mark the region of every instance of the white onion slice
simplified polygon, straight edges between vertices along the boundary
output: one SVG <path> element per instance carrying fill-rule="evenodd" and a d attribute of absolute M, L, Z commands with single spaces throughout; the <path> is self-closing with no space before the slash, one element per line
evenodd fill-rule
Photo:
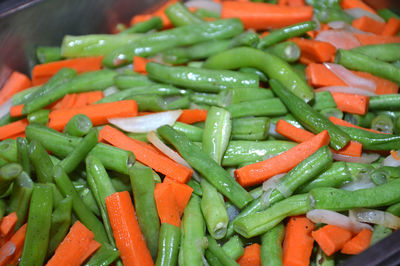
<path fill-rule="evenodd" d="M 192 0 L 185 2 L 185 6 L 189 8 L 191 7 L 205 9 L 210 11 L 215 12 L 219 14 L 221 13 L 222 8 L 221 4 L 213 1 L 197 0 Z"/>
<path fill-rule="evenodd" d="M 321 32 L 317 35 L 316 40 L 321 41 L 327 42 L 331 44 L 337 48 L 337 49 L 341 48 L 342 49 L 351 49 L 357 47 L 361 45 L 357 38 L 351 33 L 346 31 L 340 30 L 327 30 Z"/>
<path fill-rule="evenodd" d="M 156 129 L 161 126 L 166 125 L 173 125 L 182 113 L 182 110 L 176 110 L 172 111 L 161 112 L 157 113 L 143 116 L 132 117 L 122 118 L 113 118 L 107 119 L 110 123 L 125 131 L 129 132 L 140 133 L 146 133 Z"/>
<path fill-rule="evenodd" d="M 341 187 L 341 189 L 349 191 L 356 191 L 356 190 L 372 188 L 376 186 L 377 185 L 373 183 L 370 178 L 369 175 L 366 175 L 359 180 L 348 183 Z"/>
<path fill-rule="evenodd" d="M 332 92 L 336 92 L 345 93 L 362 95 L 367 96 L 375 96 L 376 94 L 367 90 L 360 88 L 351 87 L 343 86 L 325 86 L 327 87 L 322 87 L 315 90 L 315 92 L 328 91 Z"/>
<path fill-rule="evenodd" d="M 112 86 L 107 88 L 103 91 L 104 96 L 106 97 L 115 93 L 119 92 L 120 91 L 116 86 Z"/>
<path fill-rule="evenodd" d="M 340 154 L 336 153 L 333 153 L 332 156 L 334 160 L 339 161 L 349 162 L 356 163 L 362 163 L 369 164 L 379 159 L 380 155 L 376 153 L 362 153 L 361 157 L 356 157 L 345 155 Z"/>
<path fill-rule="evenodd" d="M 350 230 L 355 233 L 359 233 L 361 231 L 366 228 L 371 230 L 372 232 L 373 228 L 370 225 L 362 223 L 356 221 L 352 221 L 349 217 L 334 211 L 320 209 L 317 209 L 307 212 L 306 217 L 315 223 L 323 223 L 338 226 L 345 229 Z"/>
<path fill-rule="evenodd" d="M 329 22 L 328 24 L 332 29 L 337 30 L 343 30 L 347 32 L 363 34 L 371 34 L 371 33 L 359 30 L 360 29 L 355 28 L 352 26 L 343 21 L 331 21 L 333 22 Z"/>
<path fill-rule="evenodd" d="M 350 9 L 346 9 L 343 11 L 356 19 L 361 17 L 363 16 L 367 16 L 373 19 L 382 23 L 385 23 L 385 20 L 381 17 L 373 13 L 372 13 L 360 8 L 348 8 Z"/>
<path fill-rule="evenodd" d="M 385 166 L 397 167 L 400 166 L 400 160 L 395 159 L 392 155 L 390 155 L 386 157 L 383 161 L 382 165 Z"/>
<path fill-rule="evenodd" d="M 0 105 L 0 118 L 2 118 L 7 115 L 10 111 L 10 109 L 12 106 L 12 102 L 11 98 L 7 100 L 7 101 Z"/>
<path fill-rule="evenodd" d="M 389 228 L 394 229 L 396 230 L 400 228 L 400 217 L 394 215 L 388 212 L 370 209 L 362 208 L 358 208 L 356 209 L 350 210 L 350 214 L 359 222 L 363 222 L 382 225 Z"/>
<path fill-rule="evenodd" d="M 327 68 L 337 76 L 345 83 L 350 87 L 360 88 L 363 89 L 367 90 L 371 92 L 375 92 L 376 90 L 376 84 L 374 81 L 360 77 L 352 73 L 351 71 L 344 67 L 340 65 L 331 63 L 323 63 L 326 68 Z"/>
<path fill-rule="evenodd" d="M 263 182 L 262 189 L 265 191 L 271 190 L 275 189 L 277 185 L 278 185 L 281 178 L 287 174 L 285 173 L 280 173 L 282 174 L 278 174 L 270 178 Z"/>

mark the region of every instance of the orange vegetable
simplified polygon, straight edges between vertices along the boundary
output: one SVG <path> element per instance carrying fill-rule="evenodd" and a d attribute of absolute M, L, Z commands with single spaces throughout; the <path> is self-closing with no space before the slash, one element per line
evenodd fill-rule
<path fill-rule="evenodd" d="M 25 132 L 25 129 L 28 124 L 28 120 L 27 119 L 23 119 L 5 125 L 0 127 L 0 140 L 3 140 L 15 135 L 21 134 Z"/>
<path fill-rule="evenodd" d="M 330 138 L 327 131 L 325 130 L 312 138 L 297 145 L 289 150 L 267 160 L 248 165 L 234 171 L 238 182 L 244 187 L 246 187 L 259 184 L 271 177 L 281 173 L 284 173 L 289 171 L 298 164 L 323 146 L 329 144 Z"/>
<path fill-rule="evenodd" d="M 117 118 L 137 116 L 138 112 L 138 108 L 137 103 L 133 100 L 124 100 L 120 101 L 105 103 L 96 104 L 66 109 L 62 109 L 51 111 L 49 115 L 49 120 L 48 127 L 61 131 L 65 126 L 71 118 L 77 114 L 84 114 L 88 116 L 91 120 L 94 126 L 96 126 L 108 123 L 108 118 Z"/>
<path fill-rule="evenodd" d="M 373 19 L 367 16 L 362 16 L 352 21 L 352 25 L 353 27 L 366 32 L 370 32 L 378 35 L 382 33 L 385 27 L 385 23 L 380 22 Z"/>
<path fill-rule="evenodd" d="M 71 265 L 80 265 L 97 250 L 100 246 L 100 244 L 94 240 L 94 233 L 85 227 L 80 221 L 76 221 L 62 242 L 60 243 L 51 259 L 48 261 L 47 266 Z"/>
<path fill-rule="evenodd" d="M 309 6 L 293 7 L 285 6 L 281 6 L 273 4 L 253 2 L 222 1 L 222 7 L 221 18 L 240 18 L 246 29 L 251 28 L 255 30 L 264 30 L 274 28 L 280 28 L 301 22 L 307 21 L 312 19 L 313 9 Z"/>
<path fill-rule="evenodd" d="M 362 115 L 364 115 L 368 112 L 369 98 L 370 97 L 362 95 L 354 94 L 343 93 L 335 92 L 331 92 L 332 96 L 336 104 L 338 109 L 344 112 Z"/>
<path fill-rule="evenodd" d="M 278 0 L 278 5 L 283 6 L 298 7 L 305 6 L 305 1 L 303 0 Z"/>
<path fill-rule="evenodd" d="M 331 60 L 334 56 L 336 51 L 335 47 L 329 43 L 320 41 L 312 40 L 301 38 L 292 38 L 290 40 L 296 43 L 299 47 L 301 51 L 301 57 L 304 57 L 314 62 L 324 62 L 331 61 Z"/>
<path fill-rule="evenodd" d="M 11 107 L 10 110 L 10 116 L 12 117 L 16 117 L 23 116 L 22 111 L 22 110 L 24 106 L 23 104 L 19 105 L 16 105 Z"/>
<path fill-rule="evenodd" d="M 43 84 L 48 80 L 62 68 L 66 67 L 75 69 L 79 73 L 98 70 L 102 68 L 102 64 L 103 56 L 95 56 L 93 57 L 85 57 L 58 61 L 41 64 L 35 66 L 32 71 L 32 82 L 34 86 Z"/>
<path fill-rule="evenodd" d="M 27 224 L 25 224 L 19 228 L 16 233 L 12 236 L 8 242 L 0 247 L 0 266 L 11 265 L 16 265 L 18 261 L 21 256 L 27 227 Z M 14 251 L 10 253 L 10 246 L 12 245 L 16 246 Z"/>
<path fill-rule="evenodd" d="M 343 9 L 358 8 L 360 8 L 366 11 L 376 14 L 376 11 L 372 8 L 370 7 L 361 0 L 343 0 L 340 2 Z"/>
<path fill-rule="evenodd" d="M 2 236 L 6 236 L 13 232 L 18 219 L 17 216 L 16 212 L 13 212 L 2 218 L 0 222 L 0 235 Z"/>
<path fill-rule="evenodd" d="M 107 197 L 106 198 L 106 205 L 117 248 L 119 249 L 121 258 L 124 264 L 124 265 L 141 266 L 154 265 L 152 258 L 140 229 L 136 216 L 129 192 L 126 191 L 122 192 L 117 192 Z"/>
<path fill-rule="evenodd" d="M 379 131 L 371 129 L 360 127 L 352 124 L 344 120 L 331 116 L 330 115 L 329 120 L 336 125 L 350 127 L 357 128 L 369 131 L 371 132 L 384 134 L 386 134 Z"/>
<path fill-rule="evenodd" d="M 361 45 L 384 44 L 387 43 L 400 43 L 400 36 L 386 36 L 380 35 L 360 34 L 354 34 L 354 35 L 359 41 Z"/>
<path fill-rule="evenodd" d="M 351 71 L 355 74 L 363 78 L 369 79 L 375 82 L 376 86 L 376 90 L 375 93 L 379 95 L 386 94 L 397 94 L 399 90 L 399 86 L 395 83 L 386 79 L 379 77 L 373 75 L 367 72 Z"/>
<path fill-rule="evenodd" d="M 12 97 L 15 94 L 32 86 L 30 79 L 25 75 L 17 71 L 14 71 L 10 76 L 3 86 L 0 90 L 0 104 L 2 104 Z"/>
<path fill-rule="evenodd" d="M 184 109 L 177 121 L 188 124 L 193 124 L 193 123 L 205 121 L 207 117 L 207 110 L 197 109 Z"/>
<path fill-rule="evenodd" d="M 182 215 L 186 206 L 190 199 L 193 189 L 189 186 L 185 184 L 180 183 L 176 181 L 172 178 L 166 176 L 163 181 L 163 183 L 169 184 L 171 186 L 174 197 L 175 195 L 176 201 L 180 215 Z"/>
<path fill-rule="evenodd" d="M 167 157 L 161 154 L 153 149 L 148 147 L 149 145 L 141 141 L 135 140 L 127 136 L 117 129 L 107 125 L 99 132 L 99 138 L 106 141 L 112 145 L 122 149 L 128 150 L 133 152 L 137 160 L 142 163 L 152 168 L 156 171 L 171 177 L 175 180 L 177 180 L 181 183 L 185 183 L 189 180 L 193 173 L 193 170 L 179 164 Z"/>
<path fill-rule="evenodd" d="M 169 0 L 169 1 L 150 14 L 135 15 L 131 20 L 130 23 L 131 26 L 139 22 L 142 22 L 150 19 L 155 16 L 159 16 L 162 19 L 163 23 L 163 28 L 169 28 L 173 26 L 171 22 L 169 20 L 164 11 L 168 6 L 177 2 L 179 1 L 177 0 Z"/>
<path fill-rule="evenodd" d="M 165 183 L 158 183 L 155 188 L 154 195 L 156 203 L 157 209 L 160 219 L 161 223 L 168 223 L 180 227 L 181 220 L 176 197 L 174 195 L 171 184 Z"/>
<path fill-rule="evenodd" d="M 88 92 L 78 93 L 74 104 L 73 107 L 82 107 L 87 105 L 91 105 L 100 100 L 104 97 L 104 95 L 103 91 L 90 91 Z"/>
<path fill-rule="evenodd" d="M 237 261 L 237 263 L 241 266 L 256 266 L 261 265 L 261 256 L 260 258 L 261 247 L 259 244 L 255 243 L 253 244 L 248 246 L 244 248 L 244 253 Z"/>
<path fill-rule="evenodd" d="M 297 265 L 295 266 L 309 265 L 310 261 L 310 258 L 313 246 L 313 239 L 311 236 L 311 232 L 314 230 L 315 226 L 310 220 L 303 216 L 297 216 L 295 217 L 290 217 L 285 230 L 285 235 L 283 243 L 283 265 Z"/>
<path fill-rule="evenodd" d="M 352 238 L 352 232 L 343 228 L 333 225 L 327 225 L 311 233 L 312 236 L 326 255 L 330 256 L 341 249 L 342 249 L 346 242 Z"/>
<path fill-rule="evenodd" d="M 390 18 L 385 25 L 381 34 L 381 35 L 386 36 L 394 36 L 399 32 L 400 28 L 400 19 L 394 18 Z"/>
<path fill-rule="evenodd" d="M 149 62 L 153 62 L 155 60 L 145 58 L 143 57 L 138 56 L 134 56 L 133 63 L 133 70 L 136 72 L 144 74 L 147 74 L 146 68 L 146 64 Z"/>
<path fill-rule="evenodd" d="M 360 253 L 369 247 L 372 236 L 372 231 L 368 229 L 363 229 L 363 230 L 350 240 L 344 244 L 344 245 L 341 251 L 342 253 L 351 255 L 355 255 Z"/>

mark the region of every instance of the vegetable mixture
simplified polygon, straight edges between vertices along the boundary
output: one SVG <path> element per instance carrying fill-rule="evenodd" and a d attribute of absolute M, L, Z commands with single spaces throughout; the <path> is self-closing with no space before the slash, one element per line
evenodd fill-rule
<path fill-rule="evenodd" d="M 171 0 L 152 13 L 135 15 L 128 26 L 119 23 L 113 34 L 95 34 L 80 36 L 65 36 L 60 47 L 37 47 L 38 62 L 30 76 L 14 71 L 0 92 L 0 265 L 168 265 L 336 265 L 363 251 L 400 227 L 400 97 L 400 16 L 388 9 L 374 10 L 360 0 L 289 0 L 267 1 Z"/>

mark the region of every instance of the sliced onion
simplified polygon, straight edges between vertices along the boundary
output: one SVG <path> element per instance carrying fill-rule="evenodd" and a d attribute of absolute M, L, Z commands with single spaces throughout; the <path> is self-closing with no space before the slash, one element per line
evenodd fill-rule
<path fill-rule="evenodd" d="M 367 178 L 363 178 L 357 181 L 355 181 L 348 183 L 341 187 L 341 189 L 349 191 L 356 191 L 356 190 L 372 188 L 376 186 L 377 185 L 373 183 L 369 177 Z"/>
<path fill-rule="evenodd" d="M 355 233 L 359 233 L 361 231 L 366 228 L 372 230 L 373 230 L 371 226 L 370 225 L 355 221 L 352 221 L 349 217 L 334 211 L 319 209 L 314 209 L 316 210 L 308 211 L 306 215 L 308 219 L 315 223 L 323 223 L 338 226 L 345 229 L 350 230 Z"/>
<path fill-rule="evenodd" d="M 383 161 L 382 165 L 385 166 L 397 167 L 400 166 L 400 160 L 395 159 L 392 155 L 390 155 L 386 157 Z"/>
<path fill-rule="evenodd" d="M 321 41 L 327 42 L 331 44 L 337 48 L 337 49 L 341 48 L 342 49 L 351 49 L 357 47 L 361 45 L 357 38 L 351 33 L 346 31 L 340 30 L 327 30 L 321 32 L 317 35 L 316 40 Z"/>
<path fill-rule="evenodd" d="M 10 241 L 7 241 L 1 248 L 3 252 L 2 251 L 2 255 L 5 256 L 0 259 L 4 260 L 3 259 L 13 255 L 15 253 L 16 249 L 16 247 L 14 243 Z"/>
<path fill-rule="evenodd" d="M 182 113 L 182 110 L 176 110 L 172 111 L 161 112 L 153 114 L 142 116 L 123 118 L 115 118 L 107 119 L 110 123 L 125 131 L 129 132 L 140 133 L 146 133 L 156 129 L 161 126 L 166 125 L 173 125 Z"/>
<path fill-rule="evenodd" d="M 286 173 L 282 173 L 274 176 L 263 182 L 262 189 L 265 191 L 272 190 L 276 188 L 276 187 L 279 183 L 280 179 L 282 179 L 282 177 L 286 175 Z"/>
<path fill-rule="evenodd" d="M 219 14 L 221 13 L 222 8 L 221 4 L 213 1 L 197 0 L 192 0 L 185 2 L 185 6 L 189 8 L 191 7 L 205 9 L 210 11 L 215 12 Z"/>
<path fill-rule="evenodd" d="M 325 86 L 327 87 L 322 87 L 315 90 L 315 92 L 328 91 L 332 92 L 336 92 L 345 93 L 362 95 L 367 96 L 375 96 L 376 94 L 367 90 L 360 88 L 349 87 L 343 86 Z"/>
<path fill-rule="evenodd" d="M 379 16 L 373 13 L 372 13 L 360 8 L 348 8 L 350 9 L 345 9 L 344 12 L 348 14 L 354 18 L 359 18 L 363 16 L 367 16 L 373 19 L 382 23 L 385 23 L 385 20 Z"/>
<path fill-rule="evenodd" d="M 353 33 L 366 34 L 371 34 L 371 33 L 359 30 L 360 29 L 355 28 L 347 23 L 343 21 L 333 21 L 328 23 L 328 25 L 333 29 L 338 30 L 342 30 Z"/>
<path fill-rule="evenodd" d="M 120 91 L 116 86 L 112 86 L 107 88 L 103 91 L 104 96 L 106 97 L 115 93 L 119 92 Z"/>
<path fill-rule="evenodd" d="M 324 63 L 324 66 L 327 68 L 337 76 L 345 83 L 350 87 L 360 88 L 363 89 L 367 90 L 371 92 L 375 92 L 376 90 L 376 84 L 374 81 L 360 77 L 352 73 L 351 71 L 340 65 L 331 63 Z"/>
<path fill-rule="evenodd" d="M 7 115 L 10 111 L 10 109 L 12 106 L 12 102 L 11 98 L 5 102 L 4 103 L 0 105 L 0 118 L 2 118 Z"/>
<path fill-rule="evenodd" d="M 369 164 L 379 159 L 380 155 L 376 153 L 362 153 L 361 157 L 356 157 L 344 155 L 336 153 L 333 153 L 332 156 L 334 160 L 339 161 L 349 162 L 356 163 L 362 163 Z"/>
<path fill-rule="evenodd" d="M 382 225 L 389 228 L 394 229 L 396 230 L 400 228 L 400 217 L 394 215 L 388 212 L 370 209 L 362 208 L 358 208 L 356 209 L 350 210 L 350 213 L 357 221 L 369 223 Z"/>

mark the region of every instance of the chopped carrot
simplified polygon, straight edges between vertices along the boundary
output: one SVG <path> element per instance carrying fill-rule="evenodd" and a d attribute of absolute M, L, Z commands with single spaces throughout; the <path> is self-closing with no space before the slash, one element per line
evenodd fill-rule
<path fill-rule="evenodd" d="M 355 94 L 332 92 L 332 96 L 336 104 L 338 109 L 344 112 L 355 114 L 364 115 L 367 113 L 368 109 L 369 101 L 369 97 L 367 96 Z"/>
<path fill-rule="evenodd" d="M 75 69 L 79 73 L 98 70 L 102 68 L 102 64 L 103 56 L 96 56 L 94 57 L 86 57 L 63 60 L 41 64 L 35 66 L 32 71 L 32 82 L 34 86 L 43 84 L 55 74 L 62 68 L 66 67 Z"/>
<path fill-rule="evenodd" d="M 189 124 L 193 124 L 193 123 L 205 121 L 207 117 L 207 110 L 197 109 L 184 109 L 182 113 L 178 119 L 178 121 L 184 123 Z"/>
<path fill-rule="evenodd" d="M 381 34 L 381 35 L 386 36 L 394 36 L 399 32 L 400 28 L 400 19 L 394 18 L 390 18 L 385 25 L 383 30 Z"/>
<path fill-rule="evenodd" d="M 331 116 L 330 115 L 329 120 L 336 125 L 350 127 L 361 129 L 372 132 L 377 133 L 384 134 L 386 134 L 379 131 L 371 129 L 360 127 L 352 124 L 344 120 Z"/>
<path fill-rule="evenodd" d="M 261 251 L 261 247 L 258 243 L 254 243 L 254 244 L 248 246 L 244 248 L 244 253 L 237 261 L 237 263 L 241 266 L 257 266 L 261 265 L 261 256 L 260 258 Z"/>
<path fill-rule="evenodd" d="M 25 224 L 19 228 L 15 234 L 11 237 L 9 241 L 0 247 L 0 266 L 11 265 L 17 265 L 18 260 L 21 256 L 27 227 L 27 224 Z M 13 250 L 12 252 L 10 251 Z"/>
<path fill-rule="evenodd" d="M 390 153 L 395 160 L 400 160 L 400 157 L 399 153 L 395 150 L 391 150 Z"/>
<path fill-rule="evenodd" d="M 170 185 L 172 189 L 174 195 L 176 199 L 176 201 L 180 215 L 182 215 L 186 206 L 190 199 L 193 189 L 189 186 L 185 184 L 182 184 L 167 176 L 163 179 L 163 183 L 166 183 Z"/>
<path fill-rule="evenodd" d="M 355 255 L 360 253 L 369 247 L 372 236 L 372 231 L 368 229 L 363 229 L 363 230 L 350 240 L 344 244 L 343 249 L 342 247 L 341 252 L 344 254 Z"/>
<path fill-rule="evenodd" d="M 22 133 L 10 136 L 9 138 L 12 139 L 17 139 L 18 137 L 25 138 L 26 137 L 25 132 Z"/>
<path fill-rule="evenodd" d="M 14 71 L 7 80 L 3 86 L 0 90 L 0 104 L 4 103 L 5 102 L 9 99 L 15 94 L 32 86 L 30 79 L 25 75 L 17 71 Z"/>
<path fill-rule="evenodd" d="M 12 117 L 16 117 L 23 116 L 22 111 L 22 110 L 24 106 L 23 104 L 19 104 L 21 105 L 16 105 L 11 107 L 10 110 L 10 116 Z"/>
<path fill-rule="evenodd" d="M 339 3 L 341 3 L 341 6 L 343 9 L 358 8 L 362 9 L 371 13 L 376 14 L 376 11 L 372 8 L 366 4 L 361 0 L 343 0 Z"/>
<path fill-rule="evenodd" d="M 120 255 L 124 265 L 141 266 L 154 265 L 151 255 L 146 245 L 146 243 L 139 226 L 136 216 L 135 210 L 130 197 L 129 192 L 125 191 L 123 192 L 117 192 L 107 197 L 106 198 L 106 205 L 116 245 L 120 252 Z"/>
<path fill-rule="evenodd" d="M 221 18 L 238 18 L 243 22 L 245 29 L 251 28 L 255 30 L 264 30 L 274 28 L 280 28 L 301 22 L 311 20 L 312 18 L 313 11 L 312 7 L 308 6 L 294 7 L 274 5 L 274 4 L 254 2 L 246 2 L 222 1 L 222 7 Z"/>
<path fill-rule="evenodd" d="M 168 223 L 180 227 L 181 220 L 176 197 L 174 196 L 174 192 L 171 185 L 168 183 L 158 183 L 155 188 L 154 193 L 157 209 L 161 223 Z"/>
<path fill-rule="evenodd" d="M 13 232 L 18 219 L 17 216 L 16 212 L 13 212 L 6 216 L 1 219 L 0 224 L 0 235 L 2 236 L 6 236 Z"/>
<path fill-rule="evenodd" d="M 152 62 L 155 60 L 144 58 L 146 57 L 134 56 L 133 63 L 133 70 L 136 72 L 144 74 L 147 74 L 146 69 L 146 65 L 148 62 Z"/>
<path fill-rule="evenodd" d="M 336 51 L 335 47 L 329 43 L 315 40 L 311 40 L 302 38 L 292 38 L 291 40 L 296 43 L 299 47 L 301 51 L 301 56 L 305 57 L 315 62 L 325 62 L 329 61 L 333 58 Z"/>
<path fill-rule="evenodd" d="M 122 149 L 128 150 L 133 152 L 137 160 L 142 163 L 152 168 L 156 171 L 171 177 L 181 183 L 185 183 L 189 180 L 193 173 L 193 170 L 177 163 L 169 158 L 145 146 L 149 144 L 130 138 L 117 129 L 107 125 L 99 132 L 99 138 L 106 141 L 112 145 Z"/>
<path fill-rule="evenodd" d="M 82 107 L 87 105 L 91 105 L 100 100 L 104 97 L 104 95 L 103 91 L 88 91 L 90 92 L 86 92 L 75 94 L 77 95 L 76 100 L 73 106 L 74 107 Z"/>
<path fill-rule="evenodd" d="M 278 0 L 278 5 L 283 6 L 298 7 L 305 6 L 305 4 L 304 0 Z"/>
<path fill-rule="evenodd" d="M 24 133 L 25 131 L 26 126 L 29 124 L 27 119 L 23 119 L 5 125 L 0 127 L 0 140 L 3 140 L 8 138 L 14 135 L 16 135 Z"/>
<path fill-rule="evenodd" d="M 283 265 L 297 265 L 295 266 L 309 265 L 310 258 L 313 246 L 313 239 L 311 236 L 311 232 L 314 230 L 315 226 L 310 220 L 303 216 L 298 216 L 294 217 L 290 217 L 285 230 L 285 235 L 283 243 Z"/>
<path fill-rule="evenodd" d="M 361 34 L 354 34 L 354 35 L 359 41 L 361 45 L 384 44 L 387 43 L 400 43 L 400 36 L 385 36 L 381 35 Z"/>
<path fill-rule="evenodd" d="M 361 157 L 362 153 L 362 144 L 356 141 L 351 140 L 348 144 L 341 149 L 337 151 L 336 151 L 332 149 L 330 150 L 334 153 L 344 155 L 355 157 Z"/>
<path fill-rule="evenodd" d="M 271 177 L 278 174 L 287 172 L 316 151 L 323 146 L 329 144 L 330 138 L 327 129 L 312 138 L 297 145 L 289 150 L 267 160 L 248 165 L 234 171 L 238 182 L 244 187 L 246 187 L 259 184 Z"/>
<path fill-rule="evenodd" d="M 352 232 L 343 228 L 333 225 L 327 225 L 311 233 L 312 236 L 326 255 L 330 256 L 341 249 L 342 249 L 346 242 L 352 238 Z"/>
<path fill-rule="evenodd" d="M 372 73 L 356 71 L 351 71 L 355 74 L 363 78 L 365 78 L 374 81 L 376 85 L 376 89 L 375 93 L 379 95 L 386 94 L 397 94 L 399 90 L 399 86 L 395 83 L 386 79 L 370 74 Z"/>
<path fill-rule="evenodd" d="M 80 221 L 76 221 L 62 242 L 60 243 L 51 259 L 48 261 L 47 266 L 70 265 L 80 265 L 93 253 L 100 247 L 100 244 L 94 240 L 94 233 L 84 226 Z M 97 244 L 92 243 L 96 242 Z"/>
<path fill-rule="evenodd" d="M 66 109 L 73 108 L 77 99 L 77 94 L 66 94 L 61 100 L 58 107 L 60 107 L 57 109 Z"/>
<path fill-rule="evenodd" d="M 266 37 L 269 33 L 270 35 L 270 31 L 266 31 L 262 32 L 259 36 L 261 38 Z"/>
<path fill-rule="evenodd" d="M 49 115 L 49 121 L 48 126 L 51 128 L 62 131 L 65 126 L 71 118 L 77 114 L 84 114 L 88 116 L 91 120 L 94 126 L 96 126 L 108 123 L 108 118 L 117 118 L 137 116 L 138 112 L 138 108 L 137 103 L 133 100 L 124 100 L 120 101 L 105 103 L 96 104 L 73 108 L 66 109 L 62 109 L 51 111 Z"/>
<path fill-rule="evenodd" d="M 385 27 L 385 23 L 380 22 L 371 18 L 368 16 L 362 16 L 352 21 L 352 26 L 357 29 L 367 32 L 373 33 L 378 35 L 382 33 Z"/>

